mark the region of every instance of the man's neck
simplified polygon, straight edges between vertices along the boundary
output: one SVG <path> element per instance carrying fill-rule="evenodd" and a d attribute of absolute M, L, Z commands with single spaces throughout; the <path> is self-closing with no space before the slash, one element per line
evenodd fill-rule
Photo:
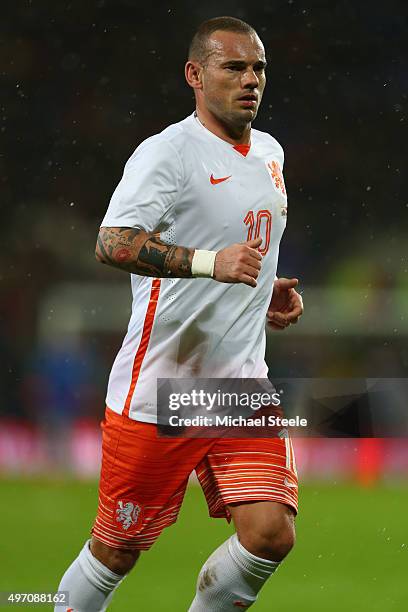
<path fill-rule="evenodd" d="M 251 128 L 251 124 L 249 123 L 243 126 L 233 127 L 222 122 L 213 116 L 209 111 L 201 109 L 196 109 L 195 113 L 198 119 L 203 126 L 218 137 L 233 145 L 240 144 L 250 144 Z"/>

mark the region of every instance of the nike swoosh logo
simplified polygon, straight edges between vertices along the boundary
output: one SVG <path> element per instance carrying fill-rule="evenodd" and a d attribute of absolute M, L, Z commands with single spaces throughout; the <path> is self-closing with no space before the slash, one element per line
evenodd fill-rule
<path fill-rule="evenodd" d="M 225 177 L 219 178 L 217 179 L 213 177 L 213 174 L 211 174 L 210 179 L 211 184 L 214 185 L 225 181 L 229 179 L 232 175 Z"/>
<path fill-rule="evenodd" d="M 284 479 L 284 485 L 291 488 L 295 488 L 298 486 L 295 484 L 290 482 L 287 478 L 286 476 Z"/>

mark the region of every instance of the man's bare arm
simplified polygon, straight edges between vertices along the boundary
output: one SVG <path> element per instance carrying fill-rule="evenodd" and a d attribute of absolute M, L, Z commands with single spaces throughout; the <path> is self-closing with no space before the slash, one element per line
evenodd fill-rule
<path fill-rule="evenodd" d="M 159 239 L 158 235 L 148 233 L 138 228 L 114 227 L 100 227 L 95 253 L 96 259 L 102 263 L 110 265 L 134 274 L 159 278 L 165 277 L 182 278 L 192 278 L 192 262 L 196 249 L 175 245 L 169 245 Z M 249 242 L 234 244 L 221 250 L 216 253 L 214 266 L 213 279 L 220 282 L 231 283 L 243 283 L 254 288 L 260 271 L 262 258 L 257 249 L 261 246 L 262 239 L 258 238 Z"/>
<path fill-rule="evenodd" d="M 191 264 L 195 249 L 174 245 L 169 245 L 159 239 L 156 235 L 148 233 L 138 228 L 100 227 L 95 253 L 96 259 L 102 263 L 110 265 L 134 274 L 153 277 L 191 277 Z"/>

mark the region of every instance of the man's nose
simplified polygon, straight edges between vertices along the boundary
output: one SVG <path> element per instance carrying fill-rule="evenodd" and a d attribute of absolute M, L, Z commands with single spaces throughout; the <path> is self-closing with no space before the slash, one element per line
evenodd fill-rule
<path fill-rule="evenodd" d="M 250 69 L 249 69 L 243 74 L 242 81 L 242 87 L 247 88 L 255 88 L 259 85 L 259 80 L 254 70 Z"/>

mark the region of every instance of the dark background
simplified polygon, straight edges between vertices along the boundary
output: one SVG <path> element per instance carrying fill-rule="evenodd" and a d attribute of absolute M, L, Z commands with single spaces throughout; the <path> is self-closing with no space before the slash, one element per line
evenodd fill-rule
<path fill-rule="evenodd" d="M 407 4 L 396 0 L 384 2 L 318 1 L 206 2 L 196 6 L 189 2 L 143 4 L 130 0 L 2 2 L 0 64 L 2 86 L 0 115 L 2 235 L 1 239 L 0 408 L 3 414 L 50 421 L 102 413 L 107 374 L 126 328 L 121 317 L 117 325 L 84 328 L 72 335 L 56 327 L 44 334 L 44 299 L 61 286 L 72 288 L 71 298 L 80 302 L 79 287 L 99 286 L 113 297 L 122 295 L 129 278 L 96 263 L 93 254 L 98 228 L 127 158 L 143 139 L 193 112 L 193 96 L 184 81 L 183 67 L 189 42 L 200 21 L 223 14 L 243 18 L 256 28 L 264 43 L 268 59 L 267 86 L 255 128 L 271 132 L 285 148 L 285 176 L 289 200 L 289 218 L 281 249 L 279 275 L 300 277 L 307 311 L 297 329 L 271 336 L 267 356 L 272 376 L 405 376 L 408 369 L 406 307 L 408 303 L 407 223 L 408 197 L 405 186 L 407 119 Z M 332 324 L 330 313 L 348 313 L 345 325 Z M 118 297 L 118 309 L 130 308 L 130 293 L 125 301 Z M 118 316 L 110 301 L 112 322 Z M 362 300 L 352 307 L 355 294 Z M 95 310 L 101 305 L 95 293 Z"/>

